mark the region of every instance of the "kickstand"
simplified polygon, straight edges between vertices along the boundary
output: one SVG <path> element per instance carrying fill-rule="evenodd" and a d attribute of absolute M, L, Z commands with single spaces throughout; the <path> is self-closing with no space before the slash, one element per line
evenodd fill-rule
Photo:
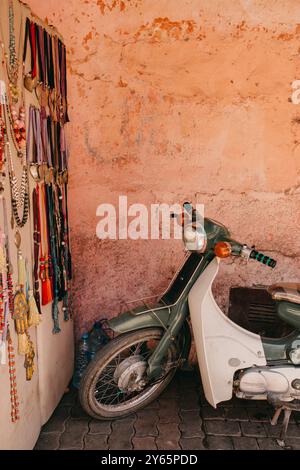
<path fill-rule="evenodd" d="M 277 438 L 277 442 L 280 447 L 284 447 L 287 448 L 285 441 L 287 431 L 292 411 L 291 409 L 288 409 L 284 407 L 279 407 L 276 411 L 272 420 L 271 421 L 271 425 L 273 426 L 277 425 L 280 416 L 282 411 L 284 411 L 284 417 L 283 421 L 280 436 L 278 440 Z"/>

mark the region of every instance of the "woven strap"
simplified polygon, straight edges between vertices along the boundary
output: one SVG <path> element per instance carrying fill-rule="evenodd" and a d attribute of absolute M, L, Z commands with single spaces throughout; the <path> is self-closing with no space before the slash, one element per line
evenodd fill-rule
<path fill-rule="evenodd" d="M 34 242 L 34 267 L 33 271 L 34 283 L 34 295 L 39 312 L 41 313 L 41 306 L 39 288 L 39 261 L 40 255 L 41 233 L 40 208 L 40 204 L 39 202 L 40 198 L 39 193 L 39 186 L 38 183 L 33 191 L 32 197 L 33 215 L 33 222 L 34 232 L 33 236 Z"/>

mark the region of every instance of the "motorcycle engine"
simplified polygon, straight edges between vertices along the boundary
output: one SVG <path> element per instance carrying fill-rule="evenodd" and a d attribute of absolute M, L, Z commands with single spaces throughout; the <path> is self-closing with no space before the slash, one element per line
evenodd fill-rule
<path fill-rule="evenodd" d="M 277 371 L 260 368 L 254 368 L 244 372 L 240 377 L 239 386 L 239 390 L 246 395 L 265 395 L 271 393 L 283 395 L 287 394 L 289 390 L 289 381 L 287 377 L 282 373 L 276 370 Z"/>
<path fill-rule="evenodd" d="M 275 366 L 270 368 L 266 367 L 256 367 L 243 371 L 239 371 L 234 382 L 235 395 L 239 398 L 260 400 L 270 398 L 288 402 L 286 401 L 300 400 L 300 368 L 293 366 Z"/>

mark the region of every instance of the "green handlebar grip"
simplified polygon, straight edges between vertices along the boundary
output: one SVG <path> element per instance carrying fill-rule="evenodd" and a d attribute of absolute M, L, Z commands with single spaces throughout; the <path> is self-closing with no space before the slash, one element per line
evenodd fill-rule
<path fill-rule="evenodd" d="M 263 264 L 272 268 L 273 269 L 276 267 L 277 263 L 275 260 L 255 250 L 252 250 L 252 251 L 249 258 L 254 259 Z"/>

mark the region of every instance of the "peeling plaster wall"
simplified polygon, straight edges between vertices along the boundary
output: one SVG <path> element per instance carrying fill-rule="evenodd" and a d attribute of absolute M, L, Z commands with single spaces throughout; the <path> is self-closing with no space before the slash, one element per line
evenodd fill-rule
<path fill-rule="evenodd" d="M 230 227 L 235 238 L 253 244 L 277 258 L 280 264 L 274 273 L 253 262 L 247 266 L 237 261 L 224 263 L 216 288 L 219 301 L 225 307 L 230 285 L 246 285 L 283 280 L 299 280 L 300 254 L 299 219 L 300 181 L 300 107 L 291 103 L 291 83 L 300 77 L 300 11 L 298 3 L 293 0 L 50 0 L 29 0 L 29 4 L 36 13 L 58 27 L 65 39 L 69 52 L 69 89 L 72 125 L 70 135 L 71 148 L 70 205 L 74 267 L 73 295 L 78 332 L 90 327 L 94 319 L 115 314 L 120 302 L 159 292 L 167 285 L 183 256 L 181 243 L 173 241 L 99 241 L 96 236 L 96 208 L 101 202 L 117 203 L 119 194 L 128 195 L 130 203 L 182 202 L 186 200 L 205 204 L 206 215 L 218 219 Z"/>

